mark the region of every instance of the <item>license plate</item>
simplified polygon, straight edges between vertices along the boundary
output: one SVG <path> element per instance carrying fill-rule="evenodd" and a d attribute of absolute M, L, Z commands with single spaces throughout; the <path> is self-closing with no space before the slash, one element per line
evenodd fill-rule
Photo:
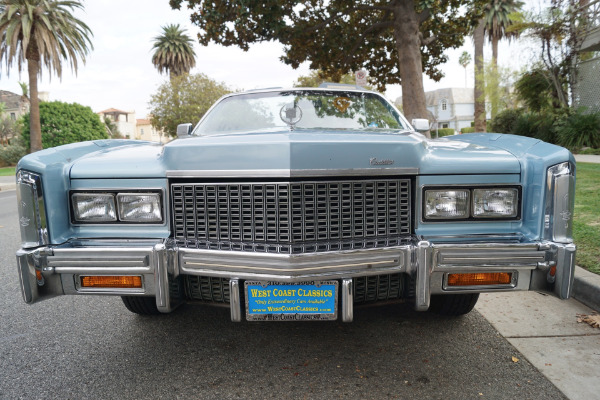
<path fill-rule="evenodd" d="M 316 281 L 293 283 L 267 282 L 256 281 L 245 281 L 246 317 L 248 321 L 278 321 L 333 320 L 337 319 L 338 281 Z"/>

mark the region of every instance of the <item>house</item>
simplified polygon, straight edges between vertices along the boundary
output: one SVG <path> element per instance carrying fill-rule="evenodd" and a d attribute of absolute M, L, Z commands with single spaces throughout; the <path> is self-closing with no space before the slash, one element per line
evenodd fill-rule
<path fill-rule="evenodd" d="M 170 139 L 166 136 L 165 136 L 163 132 L 158 130 L 152 126 L 149 117 L 146 117 L 146 119 L 136 119 L 136 139 L 152 141 L 158 142 L 162 143 Z"/>
<path fill-rule="evenodd" d="M 4 115 L 15 121 L 20 117 L 25 114 L 29 112 L 30 103 L 27 97 L 4 90 L 0 90 L 0 103 L 4 103 Z"/>
<path fill-rule="evenodd" d="M 438 128 L 450 128 L 459 131 L 463 128 L 471 126 L 471 122 L 474 121 L 474 92 L 473 88 L 447 88 L 425 92 L 427 109 L 431 112 L 433 119 L 432 131 Z"/>
<path fill-rule="evenodd" d="M 135 111 L 124 111 L 113 108 L 111 108 L 97 113 L 103 121 L 106 117 L 115 124 L 120 134 L 124 136 L 125 138 L 134 139 L 136 138 L 136 124 Z"/>

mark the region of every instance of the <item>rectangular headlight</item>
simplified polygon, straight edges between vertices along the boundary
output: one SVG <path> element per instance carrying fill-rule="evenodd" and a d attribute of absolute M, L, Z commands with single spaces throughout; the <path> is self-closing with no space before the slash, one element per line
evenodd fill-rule
<path fill-rule="evenodd" d="M 469 217 L 469 208 L 470 190 L 455 189 L 453 190 L 425 190 L 425 219 L 465 219 Z"/>
<path fill-rule="evenodd" d="M 160 197 L 160 193 L 119 193 L 117 197 L 119 220 L 125 222 L 162 222 L 162 211 Z"/>
<path fill-rule="evenodd" d="M 74 193 L 72 196 L 72 200 L 73 212 L 75 221 L 82 222 L 112 222 L 117 221 L 115 202 L 114 195 L 109 193 Z"/>
<path fill-rule="evenodd" d="M 515 218 L 518 214 L 518 190 L 515 188 L 483 188 L 473 190 L 473 217 L 478 218 Z"/>

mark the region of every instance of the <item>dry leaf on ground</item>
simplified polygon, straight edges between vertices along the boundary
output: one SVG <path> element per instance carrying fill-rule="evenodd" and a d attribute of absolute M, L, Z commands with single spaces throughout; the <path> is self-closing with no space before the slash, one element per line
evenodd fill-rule
<path fill-rule="evenodd" d="M 577 322 L 580 323 L 586 323 L 595 328 L 600 328 L 600 316 L 596 313 L 592 313 L 594 314 L 587 315 L 581 314 L 577 314 Z"/>
<path fill-rule="evenodd" d="M 516 357 L 512 356 L 512 361 L 515 363 L 519 362 L 519 359 Z"/>

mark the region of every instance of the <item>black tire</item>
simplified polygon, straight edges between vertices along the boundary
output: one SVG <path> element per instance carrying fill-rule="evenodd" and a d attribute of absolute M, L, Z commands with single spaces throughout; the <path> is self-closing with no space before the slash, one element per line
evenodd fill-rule
<path fill-rule="evenodd" d="M 121 296 L 122 300 L 127 309 L 132 312 L 141 315 L 157 315 L 161 314 L 158 309 L 156 303 L 156 299 L 153 297 L 127 296 Z"/>
<path fill-rule="evenodd" d="M 479 298 L 479 293 L 475 293 L 473 294 L 458 294 L 436 295 L 431 296 L 429 311 L 444 316 L 459 316 L 467 314 L 473 309 Z"/>

